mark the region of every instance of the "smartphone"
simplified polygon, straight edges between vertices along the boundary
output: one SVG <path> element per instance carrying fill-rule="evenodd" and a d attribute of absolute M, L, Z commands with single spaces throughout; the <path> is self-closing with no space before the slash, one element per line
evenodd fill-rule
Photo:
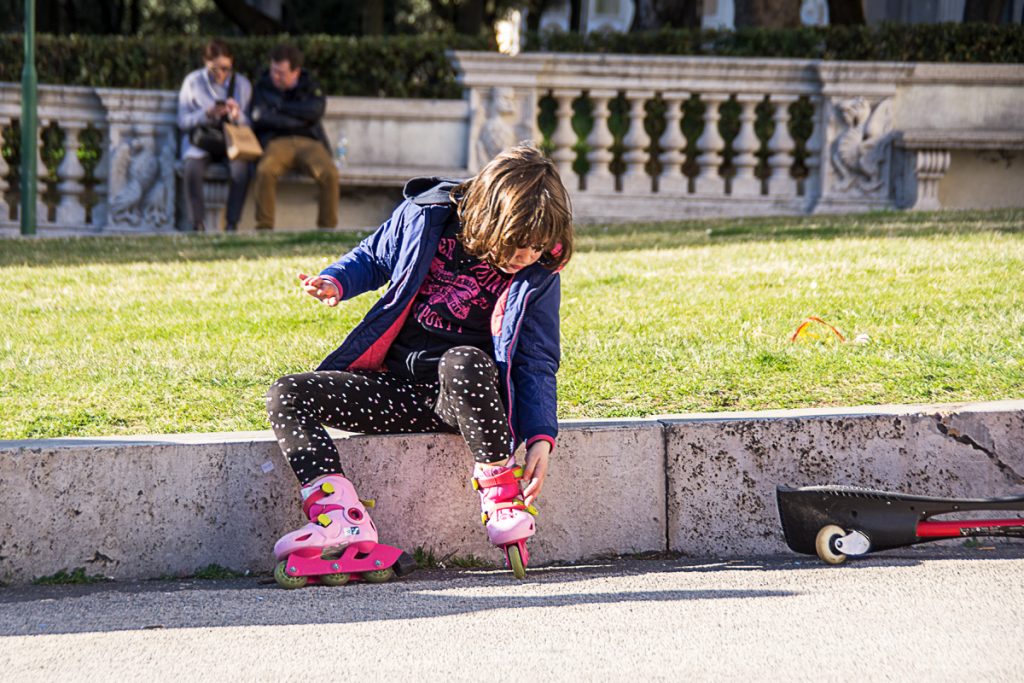
<path fill-rule="evenodd" d="M 226 104 L 226 100 L 222 99 L 219 99 L 215 101 L 215 105 L 218 106 L 223 106 Z"/>

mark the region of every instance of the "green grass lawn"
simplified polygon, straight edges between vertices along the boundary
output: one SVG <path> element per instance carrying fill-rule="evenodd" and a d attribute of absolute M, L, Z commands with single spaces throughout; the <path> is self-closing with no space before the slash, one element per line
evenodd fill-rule
<path fill-rule="evenodd" d="M 564 272 L 560 414 L 564 418 L 623 416 L 796 407 L 1024 398 L 1024 211 L 727 220 L 580 229 L 577 256 Z M 0 241 L 0 438 L 256 429 L 267 428 L 262 399 L 269 384 L 281 374 L 308 370 L 335 347 L 377 297 L 372 293 L 331 310 L 299 292 L 294 273 L 317 271 L 358 240 L 347 234 L 273 234 L 228 236 L 120 237 Z M 868 344 L 789 343 L 788 336 L 808 314 L 823 317 L 849 337 L 868 334 Z"/>

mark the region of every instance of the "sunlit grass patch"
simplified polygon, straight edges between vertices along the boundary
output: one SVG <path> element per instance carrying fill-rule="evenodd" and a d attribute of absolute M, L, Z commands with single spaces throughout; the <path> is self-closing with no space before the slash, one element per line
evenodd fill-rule
<path fill-rule="evenodd" d="M 576 258 L 562 274 L 562 368 L 559 374 L 560 417 L 638 416 L 681 412 L 845 405 L 983 400 L 1024 397 L 1024 211 L 751 219 L 580 228 Z M 343 339 L 377 297 L 371 293 L 330 310 L 299 291 L 295 273 L 319 270 L 357 242 L 353 234 L 308 234 L 0 240 L 0 378 L 0 438 L 265 429 L 264 392 L 282 374 L 311 369 Z M 808 315 L 818 315 L 851 339 L 866 334 L 867 343 L 789 343 L 788 336 Z"/>

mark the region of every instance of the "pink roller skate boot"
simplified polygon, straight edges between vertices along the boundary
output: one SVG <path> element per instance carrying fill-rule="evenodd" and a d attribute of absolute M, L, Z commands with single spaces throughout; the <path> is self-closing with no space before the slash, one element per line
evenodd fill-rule
<path fill-rule="evenodd" d="M 359 500 L 352 483 L 340 474 L 322 477 L 303 489 L 303 511 L 312 522 L 284 536 L 275 544 L 274 553 L 279 562 L 274 575 L 279 585 L 286 588 L 300 588 L 307 584 L 342 585 L 352 579 L 376 583 L 387 581 L 397 574 L 401 577 L 416 568 L 415 560 L 399 549 L 378 543 L 378 533 L 366 510 L 374 502 Z"/>
<path fill-rule="evenodd" d="M 511 568 L 516 579 L 524 579 L 529 558 L 525 541 L 536 532 L 534 517 L 537 513 L 536 507 L 525 505 L 520 488 L 520 481 L 523 475 L 523 468 L 516 466 L 513 457 L 506 465 L 482 468 L 479 476 L 472 478 L 472 487 L 480 493 L 482 511 L 481 519 L 485 526 L 490 542 L 502 548 L 505 555 L 506 566 Z"/>

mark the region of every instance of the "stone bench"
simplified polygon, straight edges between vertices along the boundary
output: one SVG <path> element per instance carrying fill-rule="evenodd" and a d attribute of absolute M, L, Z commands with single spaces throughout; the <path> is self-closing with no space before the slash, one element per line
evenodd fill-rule
<path fill-rule="evenodd" d="M 1024 202 L 1024 164 L 1017 158 L 1024 149 L 1024 130 L 921 129 L 903 131 L 896 138 L 895 145 L 903 158 L 903 196 L 901 204 L 914 210 L 936 210 L 953 206 L 968 208 L 958 198 L 973 197 L 978 207 L 1019 206 Z M 975 166 L 992 163 L 1005 165 L 1008 170 L 1016 164 L 1017 173 L 1000 175 L 1000 182 L 993 185 L 989 174 L 977 174 Z M 958 167 L 955 177 L 951 179 L 949 191 L 940 193 L 940 184 L 950 171 L 951 164 Z M 972 177 L 986 178 L 983 186 L 973 187 Z M 946 202 L 939 194 L 946 194 Z M 979 202 L 978 193 L 983 195 Z"/>
<path fill-rule="evenodd" d="M 787 553 L 775 505 L 775 485 L 845 484 L 942 496 L 984 497 L 1019 493 L 1024 486 L 1024 400 L 939 406 L 892 406 L 687 415 L 628 420 L 564 421 L 539 508 L 538 534 L 529 544 L 534 563 L 571 562 L 615 554 L 674 551 L 697 557 L 731 557 Z M 302 523 L 295 480 L 270 432 L 0 441 L 0 582 L 19 582 L 82 566 L 91 574 L 138 578 L 189 573 L 213 563 L 236 570 L 270 571 L 274 564 L 271 549 L 277 537 Z M 334 433 L 348 473 L 362 495 L 378 501 L 373 515 L 383 540 L 410 550 L 422 545 L 439 556 L 472 554 L 497 563 L 501 554 L 487 543 L 479 521 L 479 502 L 468 484 L 471 457 L 458 435 L 363 436 Z"/>
<path fill-rule="evenodd" d="M 348 230 L 375 228 L 388 217 L 402 197 L 402 188 L 409 179 L 418 176 L 435 176 L 451 178 L 465 178 L 471 175 L 465 168 L 447 168 L 388 165 L 345 165 L 339 171 L 339 190 L 341 197 L 339 208 L 339 228 Z M 316 193 L 314 181 L 307 175 L 290 171 L 279 180 L 276 228 L 287 229 L 308 229 L 315 226 L 316 208 Z M 228 173 L 226 164 L 210 164 L 204 180 L 204 196 L 206 208 L 205 224 L 211 229 L 222 227 L 228 192 Z M 179 229 L 188 230 L 184 190 L 180 182 L 183 171 L 183 162 L 177 161 L 176 168 L 179 184 L 178 198 L 179 204 L 178 223 Z M 240 224 L 241 229 L 250 228 L 254 225 L 251 186 Z"/>

